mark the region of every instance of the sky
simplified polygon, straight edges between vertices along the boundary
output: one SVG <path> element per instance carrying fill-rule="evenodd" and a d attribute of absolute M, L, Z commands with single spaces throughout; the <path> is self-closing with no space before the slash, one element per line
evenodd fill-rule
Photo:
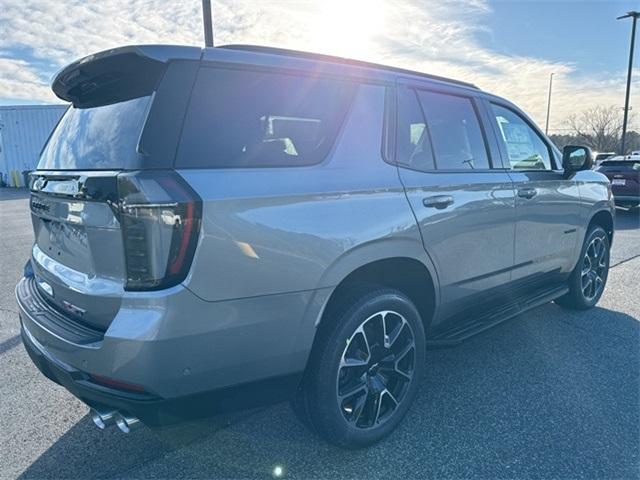
<path fill-rule="evenodd" d="M 549 133 L 567 133 L 567 117 L 597 105 L 623 107 L 632 21 L 615 19 L 630 10 L 640 10 L 640 0 L 334 0 L 309 1 L 295 0 L 213 0 L 215 44 L 247 43 L 298 49 L 372 61 L 470 81 L 483 89 L 508 98 L 526 111 L 542 126 L 545 122 L 550 73 L 554 73 Z M 200 0 L 0 0 L 0 104 L 60 103 L 50 89 L 50 80 L 56 71 L 71 61 L 94 52 L 122 45 L 157 43 L 203 45 Z M 631 102 L 640 111 L 640 45 L 636 46 Z M 640 130 L 639 113 L 629 126 Z M 635 43 L 640 44 L 640 28 Z"/>

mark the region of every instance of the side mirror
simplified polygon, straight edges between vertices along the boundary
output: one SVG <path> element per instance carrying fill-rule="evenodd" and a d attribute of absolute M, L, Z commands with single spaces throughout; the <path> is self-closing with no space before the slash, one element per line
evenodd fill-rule
<path fill-rule="evenodd" d="M 566 172 L 574 172 L 591 169 L 593 165 L 593 156 L 590 148 L 582 146 L 573 146 L 569 145 L 564 147 L 562 161 L 563 167 Z"/>

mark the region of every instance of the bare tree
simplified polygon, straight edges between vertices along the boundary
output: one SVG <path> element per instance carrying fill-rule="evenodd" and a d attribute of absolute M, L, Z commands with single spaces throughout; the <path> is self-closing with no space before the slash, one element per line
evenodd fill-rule
<path fill-rule="evenodd" d="M 568 118 L 568 122 L 576 137 L 583 143 L 597 151 L 617 151 L 620 146 L 620 140 L 622 129 L 622 114 L 619 108 L 613 106 L 609 107 L 597 106 L 584 111 L 578 115 L 574 115 Z"/>

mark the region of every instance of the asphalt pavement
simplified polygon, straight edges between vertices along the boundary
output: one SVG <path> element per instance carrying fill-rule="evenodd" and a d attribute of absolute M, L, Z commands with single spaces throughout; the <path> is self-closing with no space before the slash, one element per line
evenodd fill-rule
<path fill-rule="evenodd" d="M 618 212 L 609 283 L 598 307 L 585 313 L 569 312 L 551 304 L 537 308 L 451 349 L 431 350 L 428 354 L 428 371 L 418 398 L 400 428 L 385 441 L 367 450 L 345 452 L 324 443 L 299 424 L 286 403 L 157 431 L 142 428 L 126 436 L 115 428 L 100 432 L 89 419 L 87 407 L 64 390 L 43 377 L 31 363 L 19 340 L 19 328 L 13 292 L 33 241 L 25 194 L 0 188 L 0 429 L 0 478 L 271 478 L 279 472 L 283 478 L 608 478 L 623 479 L 640 478 L 640 219 L 637 213 Z"/>

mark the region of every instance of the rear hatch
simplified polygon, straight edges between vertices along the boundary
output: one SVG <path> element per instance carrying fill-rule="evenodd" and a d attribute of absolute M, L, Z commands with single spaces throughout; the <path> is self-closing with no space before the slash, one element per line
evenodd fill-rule
<path fill-rule="evenodd" d="M 58 74 L 52 88 L 59 97 L 72 103 L 51 135 L 41 155 L 37 170 L 31 173 L 30 184 L 31 191 L 30 208 L 35 237 L 32 253 L 32 265 L 38 288 L 50 305 L 78 322 L 105 331 L 120 308 L 123 293 L 128 290 L 153 290 L 174 285 L 183 279 L 193 237 L 197 232 L 198 204 L 191 191 L 171 169 L 179 130 L 181 102 L 186 105 L 190 85 L 197 69 L 197 62 L 174 61 L 158 54 L 158 46 L 151 49 L 127 47 L 95 55 L 74 63 Z M 195 52 L 189 48 L 186 56 L 194 56 Z M 189 238 L 183 239 L 186 228 Z"/>
<path fill-rule="evenodd" d="M 640 196 L 640 159 L 625 159 L 623 160 L 608 160 L 603 162 L 597 170 L 609 178 L 612 186 L 613 195 L 630 196 Z"/>

